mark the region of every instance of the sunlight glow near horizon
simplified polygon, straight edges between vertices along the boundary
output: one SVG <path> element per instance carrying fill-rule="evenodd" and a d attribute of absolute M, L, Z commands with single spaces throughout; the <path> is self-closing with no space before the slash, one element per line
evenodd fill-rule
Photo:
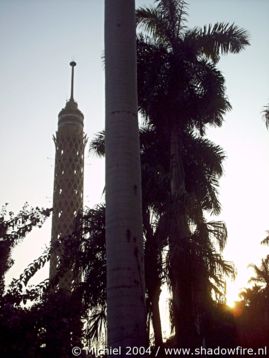
<path fill-rule="evenodd" d="M 74 58 L 78 64 L 75 76 L 75 98 L 85 117 L 85 131 L 91 141 L 95 133 L 104 129 L 104 64 L 101 58 L 103 54 L 103 1 L 63 0 L 46 2 L 30 0 L 21 4 L 20 0 L 0 2 L 0 39 L 2 47 L 0 74 L 0 119 L 1 123 L 0 146 L 2 155 L 0 159 L 1 171 L 0 196 L 3 204 L 9 201 L 11 210 L 18 211 L 26 200 L 30 205 L 47 207 L 52 205 L 54 158 L 55 151 L 52 136 L 56 131 L 58 114 L 69 95 L 69 61 Z M 225 116 L 225 122 L 222 127 L 208 130 L 209 138 L 223 147 L 227 156 L 224 165 L 225 174 L 220 183 L 220 201 L 222 205 L 222 214 L 216 219 L 225 221 L 229 230 L 225 258 L 234 262 L 238 273 L 237 280 L 227 283 L 227 302 L 237 299 L 238 290 L 246 286 L 252 272 L 246 267 L 251 263 L 259 264 L 259 260 L 269 251 L 269 247 L 261 248 L 260 243 L 269 228 L 268 206 L 269 192 L 269 136 L 262 119 L 262 109 L 269 101 L 269 70 L 268 65 L 269 49 L 265 42 L 269 34 L 268 17 L 269 1 L 249 2 L 235 0 L 228 5 L 227 1 L 190 0 L 188 8 L 190 28 L 220 21 L 233 22 L 250 32 L 251 46 L 238 55 L 227 55 L 220 60 L 219 67 L 226 79 L 227 94 L 233 107 L 232 111 Z M 35 232 L 14 250 L 16 263 L 9 273 L 9 278 L 20 274 L 26 264 L 32 261 L 50 240 L 50 222 L 45 228 Z M 85 205 L 92 206 L 103 200 L 102 193 L 104 186 L 104 163 L 85 151 Z M 137 6 L 152 4 L 152 0 L 138 0 Z"/>

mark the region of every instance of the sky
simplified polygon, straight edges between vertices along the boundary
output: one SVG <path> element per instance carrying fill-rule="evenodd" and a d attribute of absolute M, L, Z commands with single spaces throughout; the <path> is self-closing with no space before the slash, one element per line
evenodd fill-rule
<path fill-rule="evenodd" d="M 75 72 L 75 98 L 85 118 L 85 130 L 90 141 L 96 133 L 104 128 L 104 64 L 102 59 L 104 50 L 104 0 L 0 0 L 0 42 L 1 46 L 0 75 L 0 165 L 1 169 L 0 186 L 0 204 L 9 203 L 9 209 L 18 212 L 26 201 L 33 206 L 52 207 L 54 159 L 55 150 L 52 137 L 56 130 L 58 113 L 65 105 L 70 93 L 70 74 L 69 61 L 74 60 L 78 63 Z M 269 30 L 268 16 L 269 10 L 269 0 L 188 0 L 188 27 L 195 27 L 217 22 L 233 22 L 249 32 L 251 45 L 239 54 L 223 56 L 218 66 L 226 78 L 227 94 L 233 108 L 225 117 L 224 125 L 220 128 L 208 130 L 208 137 L 225 150 L 224 176 L 220 181 L 220 201 L 222 205 L 222 212 L 218 219 L 225 221 L 228 229 L 228 239 L 224 257 L 234 262 L 238 273 L 236 281 L 228 283 L 227 291 L 230 301 L 234 300 L 240 289 L 246 286 L 252 271 L 246 267 L 251 263 L 259 264 L 261 257 L 269 253 L 269 248 L 262 248 L 260 243 L 269 228 L 268 206 L 269 196 L 269 134 L 262 118 L 263 107 L 269 102 L 269 48 L 268 44 Z M 12 252 L 16 262 L 8 275 L 8 279 L 20 273 L 25 266 L 40 254 L 50 240 L 50 220 L 40 230 L 36 230 Z M 104 161 L 97 158 L 85 148 L 85 205 L 91 207 L 104 200 L 102 193 L 104 186 Z M 136 0 L 136 6 L 153 4 L 153 0 Z"/>

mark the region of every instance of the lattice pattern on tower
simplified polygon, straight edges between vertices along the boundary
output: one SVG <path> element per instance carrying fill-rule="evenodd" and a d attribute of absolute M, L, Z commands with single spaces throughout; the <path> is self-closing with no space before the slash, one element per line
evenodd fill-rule
<path fill-rule="evenodd" d="M 83 193 L 84 171 L 84 152 L 87 139 L 83 131 L 83 123 L 84 117 L 82 113 L 78 108 L 77 104 L 74 100 L 74 68 L 76 64 L 73 60 L 70 64 L 72 69 L 71 76 L 71 95 L 69 100 L 60 112 L 58 116 L 58 130 L 54 138 L 56 148 L 54 181 L 53 204 L 52 229 L 51 245 L 52 249 L 50 264 L 50 280 L 54 278 L 61 263 L 64 259 L 64 252 L 62 242 L 68 239 L 74 231 L 76 218 L 83 209 Z M 74 275 L 71 268 L 59 279 L 59 287 L 69 291 L 72 290 L 72 285 L 74 281 L 78 281 L 79 277 Z"/>
<path fill-rule="evenodd" d="M 81 126 L 68 124 L 60 127 L 54 138 L 56 148 L 55 165 L 53 204 L 52 237 L 52 245 L 58 240 L 72 234 L 74 228 L 76 216 L 82 211 L 83 206 L 84 162 L 84 151 L 87 140 L 85 135 Z M 50 264 L 50 277 L 52 278 L 56 273 L 62 258 L 63 252 L 61 247 L 52 252 Z M 59 287 L 70 290 L 72 286 L 72 282 L 75 278 L 70 271 L 60 278 Z"/>
<path fill-rule="evenodd" d="M 73 98 L 74 90 L 74 68 L 76 64 L 73 60 L 70 64 L 72 69 L 71 76 L 71 95 L 69 100 L 60 112 L 58 116 L 58 130 L 54 139 L 56 148 L 54 182 L 53 205 L 52 230 L 51 244 L 52 250 L 50 262 L 50 281 L 54 278 L 61 263 L 64 259 L 65 251 L 64 253 L 62 242 L 68 239 L 74 231 L 76 218 L 83 209 L 83 192 L 84 170 L 84 152 L 87 139 L 83 131 L 83 123 L 84 117 Z M 71 268 L 59 279 L 59 287 L 69 291 L 72 290 L 72 285 L 74 281 L 78 281 L 79 277 L 74 275 Z"/>

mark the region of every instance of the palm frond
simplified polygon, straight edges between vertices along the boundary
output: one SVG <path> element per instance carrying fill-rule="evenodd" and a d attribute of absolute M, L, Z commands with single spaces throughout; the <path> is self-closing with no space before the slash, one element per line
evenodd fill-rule
<path fill-rule="evenodd" d="M 266 235 L 265 240 L 264 238 L 261 242 L 262 245 L 269 245 L 269 231 L 267 231 L 267 237 Z"/>
<path fill-rule="evenodd" d="M 254 284 L 255 285 L 250 288 L 246 288 L 242 291 L 239 294 L 240 299 L 244 301 L 246 305 L 247 306 L 248 306 L 258 301 L 263 291 L 262 287 L 260 285 Z"/>
<path fill-rule="evenodd" d="M 223 281 L 225 276 L 234 279 L 236 275 L 236 271 L 233 263 L 229 261 L 223 259 L 222 255 L 218 253 L 214 250 L 212 250 L 208 257 L 210 265 L 209 264 L 210 269 L 209 271 L 211 279 L 212 277 L 217 284 L 216 278 L 222 279 Z"/>
<path fill-rule="evenodd" d="M 217 145 L 210 140 L 196 135 L 192 132 L 185 134 L 184 141 L 184 146 L 189 153 L 189 160 L 198 162 L 202 163 L 200 165 L 209 173 L 214 173 L 219 177 L 221 177 L 223 173 L 223 162 L 225 158 L 225 154 L 223 149 L 218 145 Z"/>
<path fill-rule="evenodd" d="M 225 157 L 225 155 L 221 147 L 216 145 L 207 139 L 196 135 L 192 132 L 184 134 L 184 150 L 183 157 L 186 175 L 186 186 L 189 193 L 193 193 L 198 201 L 202 205 L 202 209 L 207 210 L 215 214 L 219 214 L 221 207 L 218 198 L 218 181 L 223 172 L 222 164 Z M 193 199 L 191 205 L 193 208 Z"/>
<path fill-rule="evenodd" d="M 166 25 L 163 20 L 163 16 L 157 8 L 151 7 L 146 7 L 144 8 L 139 8 L 136 10 L 136 14 L 137 24 L 141 26 L 148 33 L 148 35 L 149 33 L 156 43 L 162 43 L 167 44 L 167 30 L 165 25 Z"/>
<path fill-rule="evenodd" d="M 80 266 L 84 271 L 84 282 L 85 286 L 84 295 L 84 302 L 91 307 L 95 307 L 99 305 L 103 305 L 105 301 L 106 291 L 105 283 L 106 271 L 105 239 L 105 205 L 100 205 L 93 209 L 87 210 L 83 217 L 83 225 L 82 236 L 83 238 L 80 253 L 76 260 Z"/>
<path fill-rule="evenodd" d="M 100 306 L 93 311 L 88 319 L 87 338 L 91 341 L 100 341 L 102 336 L 105 332 L 105 328 L 107 320 L 106 307 L 104 306 Z"/>
<path fill-rule="evenodd" d="M 185 29 L 185 24 L 187 20 L 187 10 L 186 12 L 187 5 L 186 1 L 182 0 L 158 0 L 157 3 L 157 7 L 163 15 L 163 21 L 165 22 L 167 30 L 167 36 L 174 50 L 175 50 L 175 44 L 178 39 L 180 39 Z"/>
<path fill-rule="evenodd" d="M 218 243 L 219 249 L 222 252 L 224 249 L 226 244 L 227 238 L 227 229 L 226 224 L 221 221 L 210 221 L 212 222 L 208 222 L 207 225 L 209 233 L 212 237 Z"/>
<path fill-rule="evenodd" d="M 268 288 L 269 284 L 269 255 L 264 259 L 262 259 L 261 265 L 262 266 L 258 267 L 259 266 L 252 264 L 248 266 L 250 267 L 254 270 L 255 276 L 250 278 L 249 282 L 254 282 L 261 283 L 267 286 Z"/>
<path fill-rule="evenodd" d="M 244 49 L 249 43 L 248 35 L 247 31 L 239 27 L 234 24 L 224 23 L 217 23 L 211 26 L 211 24 L 202 28 L 195 28 L 186 32 L 185 40 L 192 46 L 193 46 L 200 55 L 204 55 L 209 58 L 215 63 L 219 61 L 220 57 L 220 54 L 237 53 Z"/>
<path fill-rule="evenodd" d="M 204 125 L 208 123 L 215 126 L 221 126 L 223 121 L 224 114 L 231 109 L 231 105 L 228 100 L 225 94 L 225 80 L 221 72 L 211 63 L 206 60 L 199 60 L 196 64 L 196 68 L 195 77 L 197 82 L 202 90 L 200 94 L 194 96 L 193 101 L 195 105 L 195 111 L 192 115 L 193 121 L 197 128 L 201 127 L 200 131 L 203 136 L 204 130 Z"/>
<path fill-rule="evenodd" d="M 152 37 L 156 43 L 161 43 L 166 45 L 167 49 L 176 50 L 178 41 L 182 37 L 185 30 L 185 24 L 187 15 L 186 8 L 186 2 L 183 0 L 159 0 L 155 2 L 157 7 L 151 7 L 139 8 L 136 13 L 137 19 L 137 23 L 143 27 L 145 31 L 149 33 Z"/>
<path fill-rule="evenodd" d="M 139 35 L 137 41 L 137 58 L 138 92 L 138 104 L 140 113 L 148 120 L 154 117 L 158 112 L 158 121 L 161 122 L 162 113 L 161 109 L 163 105 L 160 101 L 161 96 L 166 97 L 168 92 L 169 74 L 169 54 L 163 44 L 152 43 L 148 37 Z"/>
<path fill-rule="evenodd" d="M 265 121 L 265 123 L 268 130 L 269 127 L 269 105 L 265 106 L 263 113 Z"/>
<path fill-rule="evenodd" d="M 97 156 L 102 157 L 105 155 L 105 131 L 100 131 L 102 132 L 97 133 L 95 137 L 90 143 L 90 151 L 93 151 Z"/>

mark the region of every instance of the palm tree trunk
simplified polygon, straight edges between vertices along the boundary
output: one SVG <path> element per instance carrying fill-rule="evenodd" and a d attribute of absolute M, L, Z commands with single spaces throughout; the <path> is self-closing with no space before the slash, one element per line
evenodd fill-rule
<path fill-rule="evenodd" d="M 152 322 L 154 334 L 154 338 L 155 346 L 159 347 L 163 346 L 162 331 L 161 321 L 160 314 L 159 303 L 160 295 L 161 291 L 159 287 L 157 288 L 156 286 L 156 290 L 153 292 L 151 300 L 152 302 Z"/>
<path fill-rule="evenodd" d="M 105 0 L 105 57 L 106 99 L 106 137 L 105 141 L 106 163 L 106 239 L 107 261 L 107 305 L 108 327 L 108 347 L 114 347 L 137 346 L 145 345 L 146 333 L 145 295 L 142 220 L 140 156 L 137 110 L 136 65 L 135 0 Z M 122 351 L 122 357 L 126 356 Z"/>
<path fill-rule="evenodd" d="M 206 333 L 205 329 L 209 310 L 211 302 L 210 300 L 209 277 L 207 268 L 206 263 L 203 259 L 201 249 L 200 253 L 197 249 L 191 252 L 191 258 L 192 282 L 192 304 L 193 320 L 195 328 L 196 346 L 200 345 L 204 345 L 206 342 Z M 203 232 L 204 228 L 204 217 L 202 208 L 200 203 L 196 201 L 196 224 L 200 231 L 199 244 L 205 251 L 208 246 L 207 242 L 208 238 Z"/>
<path fill-rule="evenodd" d="M 189 347 L 193 346 L 195 333 L 193 316 L 192 293 L 192 284 L 189 240 L 190 234 L 185 211 L 186 190 L 185 187 L 185 176 L 182 155 L 182 133 L 176 124 L 171 128 L 170 147 L 170 172 L 171 214 L 170 237 L 170 275 L 172 287 L 173 299 L 173 311 L 175 320 L 176 340 L 178 346 L 182 346 Z"/>
<path fill-rule="evenodd" d="M 156 348 L 163 345 L 162 335 L 161 318 L 160 319 L 159 301 L 161 290 L 161 281 L 159 273 L 160 269 L 159 267 L 160 263 L 159 262 L 160 258 L 158 256 L 158 246 L 156 234 L 154 235 L 153 229 L 151 225 L 150 220 L 149 210 L 144 208 L 143 213 L 143 220 L 145 232 L 146 240 L 145 248 L 146 276 L 146 286 L 148 293 L 148 299 L 150 307 L 152 314 L 152 321 L 154 336 L 154 340 Z"/>

